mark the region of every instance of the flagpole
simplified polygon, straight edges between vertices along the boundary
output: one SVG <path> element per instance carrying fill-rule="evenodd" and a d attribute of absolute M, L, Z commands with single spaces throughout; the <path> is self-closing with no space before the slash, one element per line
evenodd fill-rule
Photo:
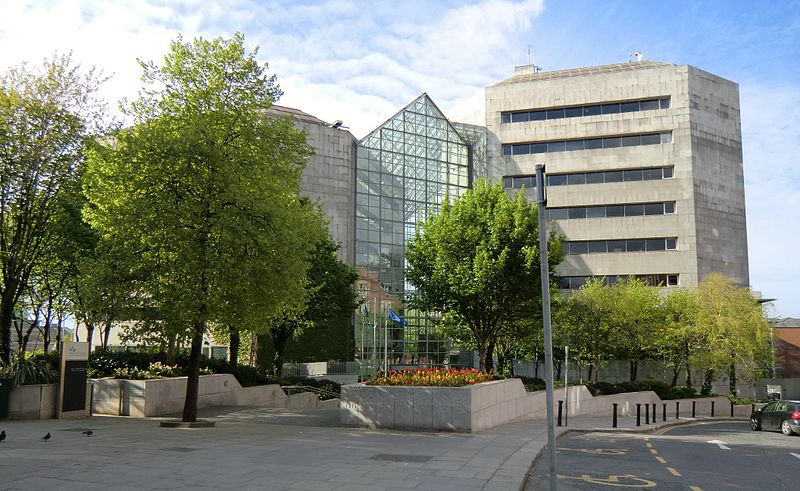
<path fill-rule="evenodd" d="M 377 339 L 376 335 L 377 323 L 377 296 L 373 300 L 374 307 L 373 308 L 373 325 L 372 323 L 373 331 L 372 359 L 372 365 L 373 371 L 377 371 L 377 352 L 376 343 Z"/>
<path fill-rule="evenodd" d="M 384 334 L 384 372 L 388 374 L 388 331 L 389 311 L 389 307 L 387 303 L 387 308 L 385 325 Z"/>

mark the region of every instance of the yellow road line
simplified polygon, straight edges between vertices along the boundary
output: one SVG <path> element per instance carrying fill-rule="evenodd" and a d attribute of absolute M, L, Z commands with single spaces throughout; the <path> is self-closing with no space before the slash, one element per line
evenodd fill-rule
<path fill-rule="evenodd" d="M 653 448 L 653 447 L 652 443 L 648 443 L 645 445 L 649 448 Z"/>
<path fill-rule="evenodd" d="M 650 452 L 655 455 L 658 454 L 657 449 L 656 451 L 653 447 L 652 449 L 651 447 Z"/>
<path fill-rule="evenodd" d="M 662 464 L 666 464 L 668 462 L 662 457 L 658 456 L 657 455 L 656 460 Z"/>
<path fill-rule="evenodd" d="M 690 486 L 690 490 L 693 491 L 702 491 L 702 489 L 698 486 Z"/>
<path fill-rule="evenodd" d="M 682 476 L 675 468 L 671 467 L 667 467 L 667 470 L 672 474 L 677 477 L 682 477 Z"/>

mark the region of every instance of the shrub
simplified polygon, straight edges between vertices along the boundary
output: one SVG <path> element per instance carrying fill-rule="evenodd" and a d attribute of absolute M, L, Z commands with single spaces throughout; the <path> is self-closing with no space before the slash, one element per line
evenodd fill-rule
<path fill-rule="evenodd" d="M 493 374 L 479 371 L 475 369 L 407 369 L 400 371 L 391 371 L 385 374 L 380 374 L 364 383 L 371 385 L 389 385 L 412 386 L 438 386 L 457 387 L 490 381 L 496 379 Z"/>
<path fill-rule="evenodd" d="M 58 381 L 59 377 L 58 371 L 53 368 L 50 359 L 31 357 L 23 359 L 16 359 L 11 362 L 8 374 L 12 380 L 12 385 L 16 386 L 42 384 L 49 384 Z"/>

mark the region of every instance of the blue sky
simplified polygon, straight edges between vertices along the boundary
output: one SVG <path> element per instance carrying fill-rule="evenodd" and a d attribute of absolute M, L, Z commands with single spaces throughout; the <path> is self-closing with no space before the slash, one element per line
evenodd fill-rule
<path fill-rule="evenodd" d="M 642 51 L 646 59 L 692 65 L 735 81 L 740 84 L 751 282 L 753 288 L 777 300 L 772 314 L 800 317 L 800 262 L 795 255 L 800 251 L 800 95 L 800 0 L 763 2 L 741 1 L 557 1 L 549 0 L 395 1 L 121 0 L 0 0 L 0 70 L 25 60 L 37 61 L 56 50 L 71 51 L 82 63 L 99 67 L 112 77 L 102 91 L 113 106 L 122 97 L 134 98 L 139 85 L 137 59 L 160 60 L 175 35 L 211 37 L 241 31 L 269 64 L 285 93 L 279 103 L 305 110 L 327 121 L 342 119 L 359 138 L 425 90 L 445 110 L 485 86 L 512 75 L 514 66 L 527 63 L 528 45 L 533 46 L 531 61 L 549 70 L 627 61 L 632 51 Z"/>

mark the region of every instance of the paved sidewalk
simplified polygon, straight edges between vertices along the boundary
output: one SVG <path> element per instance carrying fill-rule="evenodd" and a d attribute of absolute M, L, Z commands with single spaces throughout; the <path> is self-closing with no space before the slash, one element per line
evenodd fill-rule
<path fill-rule="evenodd" d="M 214 418 L 218 426 L 210 429 L 170 429 L 158 427 L 159 418 L 139 419 L 120 417 L 97 416 L 84 420 L 0 421 L 0 430 L 7 431 L 7 441 L 0 443 L 0 490 L 25 489 L 91 490 L 112 489 L 256 489 L 279 490 L 519 490 L 529 469 L 546 444 L 547 434 L 544 420 L 515 422 L 474 434 L 381 431 L 338 427 L 338 410 L 304 410 L 218 408 L 201 412 L 201 416 Z M 558 435 L 570 430 L 610 429 L 611 417 L 572 417 L 567 428 L 557 428 Z M 635 429 L 635 418 L 620 417 L 618 428 L 628 431 Z M 638 431 L 652 431 L 666 423 L 642 426 Z M 49 443 L 40 440 L 47 431 L 53 436 Z M 90 438 L 80 434 L 86 428 L 95 432 Z"/>

